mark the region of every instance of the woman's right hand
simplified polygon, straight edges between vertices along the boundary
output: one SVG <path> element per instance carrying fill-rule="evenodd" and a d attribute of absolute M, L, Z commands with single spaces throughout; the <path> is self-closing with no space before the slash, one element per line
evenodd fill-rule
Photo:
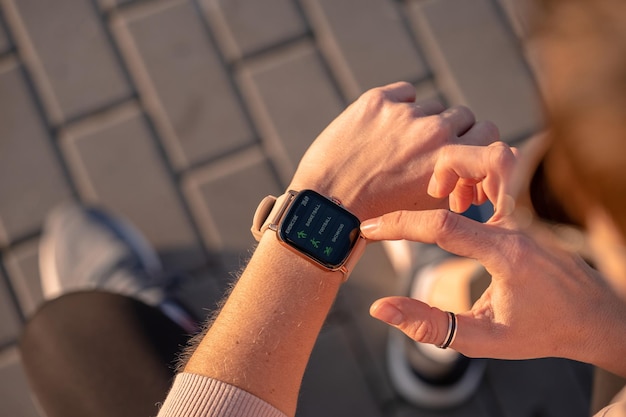
<path fill-rule="evenodd" d="M 435 243 L 451 253 L 478 260 L 492 276 L 491 284 L 469 311 L 457 312 L 458 332 L 452 348 L 468 356 L 513 359 L 548 357 L 564 357 L 595 364 L 626 377 L 626 306 L 617 296 L 599 273 L 588 266 L 578 255 L 565 251 L 550 241 L 532 236 L 520 229 L 512 216 L 505 211 L 483 224 L 446 210 L 392 212 L 362 223 L 362 232 L 366 238 L 374 240 L 390 240 L 405 239 L 427 243 Z M 407 297 L 386 297 L 375 302 L 370 309 L 372 316 L 398 328 L 416 341 L 441 345 L 447 331 L 449 319 L 443 311 Z M 482 187 L 489 199 L 498 201 L 507 174 L 476 165 L 483 159 L 455 157 L 449 160 L 457 167 L 454 171 L 460 179 L 470 172 L 486 173 Z M 457 189 L 448 185 L 442 189 Z"/>

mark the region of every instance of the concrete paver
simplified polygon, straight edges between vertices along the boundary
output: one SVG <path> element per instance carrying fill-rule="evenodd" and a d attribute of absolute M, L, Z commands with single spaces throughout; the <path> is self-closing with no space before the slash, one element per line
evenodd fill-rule
<path fill-rule="evenodd" d="M 223 294 L 232 286 L 234 270 L 205 270 L 188 274 L 186 278 L 181 282 L 181 286 L 174 292 L 177 299 L 182 300 L 191 313 L 200 318 L 206 317 L 218 308 L 223 300 Z"/>
<path fill-rule="evenodd" d="M 226 57 L 231 61 L 256 53 L 293 39 L 299 38 L 308 32 L 308 27 L 300 12 L 296 2 L 288 0 L 240 0 L 236 1 L 224 0 L 200 0 L 199 3 L 204 9 L 212 30 L 219 42 Z"/>
<path fill-rule="evenodd" d="M 7 416 L 34 417 L 45 417 L 40 411 L 35 401 L 31 396 L 29 392 L 25 374 L 21 368 L 19 354 L 16 348 L 10 348 L 0 353 L 0 380 L 5 381 L 10 381 L 10 384 L 2 384 L 2 401 L 0 401 L 0 415 Z"/>
<path fill-rule="evenodd" d="M 22 312 L 25 317 L 31 316 L 41 304 L 44 298 L 42 292 L 38 261 L 39 251 L 39 239 L 32 239 L 13 247 L 4 254 L 4 262 L 11 285 L 14 290 Z"/>
<path fill-rule="evenodd" d="M 304 377 L 298 405 L 298 417 L 316 417 L 320 416 L 335 417 L 353 416 L 368 417 L 382 417 L 379 405 L 375 403 L 358 362 L 356 362 L 347 339 L 339 324 L 334 324 L 326 327 L 322 332 L 316 344 Z M 332 378 L 327 377 L 332 374 Z"/>
<path fill-rule="evenodd" d="M 520 48 L 515 37 L 526 37 L 528 29 L 523 0 L 165 0 L 61 0 L 41 3 L 34 0 L 0 0 L 0 415 L 39 416 L 28 391 L 15 345 L 24 320 L 42 301 L 37 264 L 37 245 L 44 214 L 57 203 L 71 199 L 101 204 L 129 218 L 160 252 L 168 269 L 180 271 L 183 278 L 178 293 L 198 315 L 212 314 L 250 252 L 253 241 L 248 229 L 256 204 L 264 195 L 283 191 L 308 145 L 345 106 L 367 88 L 402 79 L 416 84 L 418 100 L 436 98 L 447 104 L 469 104 L 480 119 L 494 119 L 507 141 L 515 141 L 541 127 L 535 76 L 528 67 L 529 52 Z M 586 416 L 590 382 L 589 368 L 559 360 L 524 362 L 489 361 L 486 376 L 476 395 L 465 404 L 450 410 L 426 410 L 407 403 L 394 391 L 386 372 L 387 326 L 369 317 L 368 308 L 375 299 L 401 291 L 382 245 L 371 245 L 349 281 L 342 287 L 307 370 L 297 416 L 466 417 Z"/>
<path fill-rule="evenodd" d="M 20 316 L 18 312 L 17 307 L 11 295 L 8 282 L 0 269 L 0 346 L 7 346 L 16 340 L 19 334 L 22 325 Z"/>
<path fill-rule="evenodd" d="M 114 10 L 116 6 L 120 6 L 131 3 L 135 0 L 97 0 L 98 3 L 100 7 L 103 11 L 109 11 Z"/>
<path fill-rule="evenodd" d="M 9 50 L 11 46 L 9 39 L 3 24 L 0 23 L 0 54 L 5 52 Z"/>
<path fill-rule="evenodd" d="M 499 0 L 499 3 L 506 13 L 511 26 L 515 31 L 516 35 L 521 39 L 526 39 L 531 31 L 531 25 L 532 25 L 530 17 L 535 13 L 539 13 L 536 4 L 531 0 Z"/>
<path fill-rule="evenodd" d="M 247 253 L 254 244 L 254 240 L 249 230 L 251 223 L 250 213 L 254 212 L 259 202 L 268 194 L 279 195 L 283 188 L 278 183 L 275 172 L 260 148 L 255 147 L 205 168 L 194 171 L 185 181 L 184 188 L 196 220 L 203 231 L 204 240 L 210 251 L 219 253 L 227 270 L 239 271 L 248 259 Z"/>
<path fill-rule="evenodd" d="M 517 417 L 533 415 L 539 415 L 548 417 L 571 416 L 585 417 L 589 415 L 589 404 L 590 386 L 584 383 L 590 381 L 590 366 L 564 360 L 550 358 L 527 361 L 491 361 L 486 374 L 486 379 L 491 382 L 490 386 L 493 392 L 493 396 L 501 409 L 503 417 Z"/>
<path fill-rule="evenodd" d="M 53 2 L 41 2 L 34 0 L 4 2 L 5 7 L 12 10 L 9 22 L 14 26 L 21 26 L 21 34 L 28 34 L 19 38 L 19 42 L 31 44 L 44 75 L 39 81 L 49 85 L 39 87 L 43 89 L 50 88 L 52 92 L 48 106 L 49 115 L 54 118 L 60 117 L 64 120 L 71 119 L 115 102 L 131 95 L 131 89 L 117 59 L 93 4 L 83 0 L 61 0 Z"/>
<path fill-rule="evenodd" d="M 400 80 L 405 80 L 411 82 L 424 79 L 430 72 L 404 24 L 396 2 L 392 0 L 346 0 L 342 1 L 328 0 L 305 0 L 303 4 L 310 20 L 322 52 L 326 54 L 328 63 L 333 69 L 347 98 L 351 101 L 368 89 Z"/>
<path fill-rule="evenodd" d="M 498 125 L 502 138 L 510 142 L 524 138 L 541 127 L 536 87 L 512 32 L 500 18 L 493 2 L 486 0 L 440 0 L 412 4 L 409 11 L 429 61 L 435 70 L 440 87 L 451 104 L 466 104 L 473 110 L 479 119 L 490 119 Z"/>
<path fill-rule="evenodd" d="M 184 169 L 251 143 L 254 138 L 248 122 L 215 47 L 209 40 L 194 6 L 185 1 L 167 1 L 135 8 L 116 19 L 114 23 L 124 55 L 131 64 L 130 69 L 139 86 L 142 99 L 148 106 L 174 166 L 178 169 Z"/>
<path fill-rule="evenodd" d="M 373 318 L 369 314 L 369 308 L 372 303 L 383 295 L 398 295 L 398 278 L 394 273 L 382 245 L 372 244 L 367 247 L 366 254 L 340 292 L 335 307 L 341 314 L 344 319 L 349 318 L 351 324 L 348 336 L 363 373 L 367 375 L 368 383 L 374 387 L 372 395 L 381 404 L 389 404 L 394 402 L 397 396 L 392 387 L 387 375 L 386 364 L 386 353 L 388 326 Z"/>
<path fill-rule="evenodd" d="M 310 42 L 298 42 L 269 55 L 258 59 L 243 68 L 239 77 L 246 100 L 250 103 L 251 112 L 271 156 L 277 160 L 282 180 L 287 183 L 295 170 L 297 163 L 313 140 L 343 109 L 344 103 L 337 92 L 318 52 Z"/>
<path fill-rule="evenodd" d="M 54 206 L 70 197 L 71 191 L 67 184 L 46 127 L 43 120 L 31 95 L 19 62 L 12 57 L 8 57 L 0 63 L 0 136 L 2 140 L 0 147 L 0 219 L 0 247 L 8 245 L 23 236 L 37 232 L 46 213 Z"/>
<path fill-rule="evenodd" d="M 154 145 L 155 141 L 146 119 L 132 103 L 107 114 L 73 126 L 62 133 L 62 148 L 72 174 L 82 180 L 77 183 L 82 197 L 91 203 L 98 203 L 124 216 L 139 228 L 161 254 L 165 265 L 175 270 L 195 269 L 205 264 L 205 256 L 162 156 Z"/>

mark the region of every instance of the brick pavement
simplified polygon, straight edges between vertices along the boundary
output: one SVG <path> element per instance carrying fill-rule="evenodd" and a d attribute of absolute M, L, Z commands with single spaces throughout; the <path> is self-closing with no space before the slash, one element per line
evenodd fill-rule
<path fill-rule="evenodd" d="M 54 0 L 0 0 L 0 415 L 43 416 L 28 392 L 15 343 L 22 325 L 42 301 L 37 264 L 38 239 L 44 214 L 58 203 L 71 199 L 100 204 L 131 219 L 158 249 L 168 269 L 186 272 L 189 277 L 180 293 L 201 313 L 214 306 L 230 279 L 228 272 L 241 268 L 252 242 L 248 229 L 251 214 L 262 196 L 283 190 L 308 144 L 344 107 L 367 88 L 402 79 L 415 83 L 419 97 L 471 105 L 479 117 L 496 121 L 506 141 L 517 142 L 541 127 L 535 79 L 516 38 L 526 36 L 526 16 L 509 0 Z M 397 282 L 381 246 L 373 246 L 342 290 L 315 351 L 303 387 L 299 416 L 578 416 L 585 415 L 588 369 L 561 361 L 491 362 L 479 394 L 464 406 L 440 414 L 415 408 L 398 399 L 387 378 L 384 363 L 387 328 L 367 316 L 367 307 L 377 297 L 397 291 Z"/>

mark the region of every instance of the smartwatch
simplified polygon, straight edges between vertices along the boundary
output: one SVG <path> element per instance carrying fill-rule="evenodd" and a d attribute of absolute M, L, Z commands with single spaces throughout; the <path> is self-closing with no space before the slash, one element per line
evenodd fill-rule
<path fill-rule="evenodd" d="M 263 199 L 256 210 L 251 230 L 257 242 L 268 229 L 275 232 L 279 241 L 288 248 L 328 271 L 342 271 L 345 281 L 365 249 L 366 240 L 360 233 L 360 222 L 358 218 L 343 207 L 337 200 L 326 197 L 312 190 L 295 191 L 291 190 L 279 197 L 268 196 Z"/>

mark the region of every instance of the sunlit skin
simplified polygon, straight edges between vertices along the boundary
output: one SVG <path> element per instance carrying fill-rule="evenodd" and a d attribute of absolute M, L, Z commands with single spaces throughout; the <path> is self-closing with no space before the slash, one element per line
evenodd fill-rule
<path fill-rule="evenodd" d="M 335 120 L 315 141 L 302 160 L 288 190 L 312 189 L 326 196 L 336 198 L 361 220 L 402 209 L 421 210 L 447 207 L 447 198 L 429 196 L 426 191 L 436 163 L 442 153 L 461 145 L 486 145 L 498 141 L 498 129 L 490 122 L 476 122 L 470 109 L 459 106 L 446 109 L 437 102 L 415 103 L 415 88 L 409 83 L 396 83 L 367 92 Z M 343 279 L 341 272 L 327 272 L 280 244 L 274 232 L 266 232 L 227 302 L 187 363 L 185 371 L 219 379 L 252 393 L 289 415 L 294 415 L 302 376 L 313 346 Z M 447 318 L 442 316 L 439 324 L 444 329 L 447 325 Z M 409 189 L 414 192 L 398 192 Z"/>

